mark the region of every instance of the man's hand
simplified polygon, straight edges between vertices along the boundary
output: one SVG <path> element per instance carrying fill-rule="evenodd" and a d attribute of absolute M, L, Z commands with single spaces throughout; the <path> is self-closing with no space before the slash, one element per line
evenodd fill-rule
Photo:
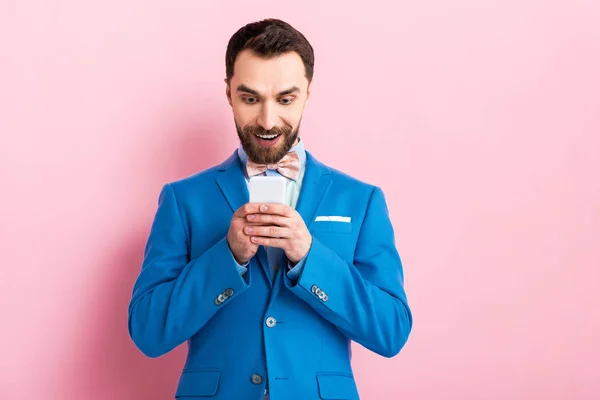
<path fill-rule="evenodd" d="M 250 243 L 256 245 L 260 245 L 280 248 L 284 250 L 287 257 L 290 261 L 294 265 L 306 256 L 312 244 L 312 237 L 299 213 L 291 207 L 281 204 L 267 204 L 249 203 L 244 206 L 245 208 L 245 219 L 249 224 L 243 228 L 245 235 L 250 238 Z"/>
<path fill-rule="evenodd" d="M 233 215 L 227 237 L 228 244 L 235 259 L 239 264 L 244 264 L 250 260 L 257 252 L 259 244 L 254 243 L 250 240 L 250 236 L 245 233 L 245 228 L 248 226 L 253 226 L 258 224 L 249 221 L 245 218 L 251 213 L 255 213 L 259 205 L 248 203 L 238 209 Z"/>

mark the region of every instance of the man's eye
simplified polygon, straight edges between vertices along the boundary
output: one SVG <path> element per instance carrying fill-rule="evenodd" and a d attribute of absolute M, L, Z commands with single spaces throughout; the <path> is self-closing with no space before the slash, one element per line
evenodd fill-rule
<path fill-rule="evenodd" d="M 283 98 L 285 99 L 281 99 L 280 102 L 283 105 L 290 105 L 293 101 L 293 99 L 287 98 Z"/>
<path fill-rule="evenodd" d="M 249 104 L 254 104 L 257 100 L 256 98 L 250 97 L 245 97 L 244 96 L 243 101 Z"/>

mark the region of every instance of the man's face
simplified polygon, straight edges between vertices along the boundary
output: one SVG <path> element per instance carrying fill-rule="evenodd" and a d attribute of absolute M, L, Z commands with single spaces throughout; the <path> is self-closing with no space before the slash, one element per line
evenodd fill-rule
<path fill-rule="evenodd" d="M 251 160 L 258 163 L 267 164 L 278 163 L 297 141 L 298 132 L 305 104 L 309 96 L 309 83 L 305 75 L 305 69 L 301 57 L 295 52 L 290 52 L 268 59 L 261 58 L 249 49 L 239 53 L 234 65 L 234 74 L 227 86 L 227 97 L 233 111 L 234 119 L 241 144 Z"/>

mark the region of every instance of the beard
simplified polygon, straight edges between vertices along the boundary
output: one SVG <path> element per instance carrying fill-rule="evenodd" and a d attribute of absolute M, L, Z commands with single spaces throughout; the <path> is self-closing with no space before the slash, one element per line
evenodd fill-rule
<path fill-rule="evenodd" d="M 256 163 L 263 164 L 275 164 L 281 160 L 289 151 L 295 143 L 299 133 L 300 122 L 295 130 L 289 125 L 285 125 L 281 127 L 274 127 L 268 131 L 259 126 L 247 126 L 242 129 L 236 122 L 236 128 L 240 142 L 249 159 Z M 272 147 L 268 148 L 263 147 L 258 144 L 255 138 L 257 134 L 262 135 L 266 134 L 273 135 L 282 135 L 282 139 L 279 139 L 280 143 Z"/>

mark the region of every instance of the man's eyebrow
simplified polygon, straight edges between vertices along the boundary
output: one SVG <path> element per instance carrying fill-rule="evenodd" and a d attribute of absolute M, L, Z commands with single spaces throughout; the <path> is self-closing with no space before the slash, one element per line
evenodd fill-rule
<path fill-rule="evenodd" d="M 237 91 L 239 92 L 243 92 L 251 94 L 256 96 L 260 96 L 260 94 L 255 90 L 248 87 L 244 84 L 242 84 L 237 87 Z M 292 88 L 282 91 L 278 93 L 278 96 L 283 96 L 291 94 L 296 92 L 300 92 L 300 90 L 297 86 L 293 86 Z"/>
<path fill-rule="evenodd" d="M 296 92 L 300 92 L 300 89 L 296 86 L 295 86 L 291 88 L 283 91 L 278 94 L 278 96 L 283 96 L 291 94 Z"/>
<path fill-rule="evenodd" d="M 255 90 L 251 89 L 245 85 L 243 84 L 242 84 L 237 87 L 237 91 L 240 92 L 244 92 L 255 95 L 255 96 L 259 96 L 259 93 Z"/>

